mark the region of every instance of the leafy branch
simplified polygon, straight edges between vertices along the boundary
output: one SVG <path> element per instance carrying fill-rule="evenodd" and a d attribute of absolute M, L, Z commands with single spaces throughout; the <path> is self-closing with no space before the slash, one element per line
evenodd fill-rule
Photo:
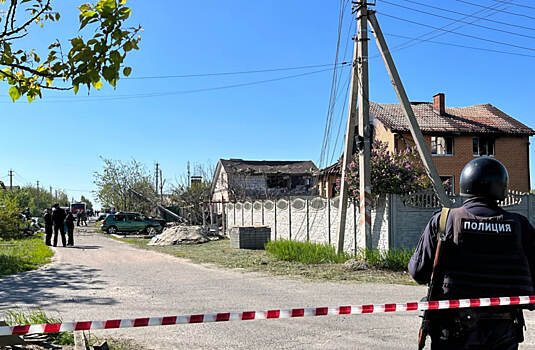
<path fill-rule="evenodd" d="M 84 4 L 78 7 L 79 13 L 80 32 L 92 30 L 92 36 L 86 41 L 81 35 L 70 39 L 66 51 L 59 39 L 49 45 L 46 59 L 42 61 L 40 56 L 33 50 L 27 51 L 15 47 L 16 40 L 27 36 L 30 25 L 38 24 L 42 27 L 46 21 L 54 22 L 60 20 L 60 13 L 52 11 L 51 0 L 8 0 L 0 0 L 0 31 L 0 79 L 10 85 L 9 94 L 14 102 L 25 94 L 30 103 L 37 97 L 42 97 L 42 89 L 68 90 L 72 89 L 78 94 L 80 85 L 99 90 L 103 85 L 103 80 L 115 88 L 120 77 L 130 75 L 132 69 L 123 65 L 128 52 L 139 49 L 140 34 L 142 30 L 141 26 L 125 28 L 124 23 L 131 15 L 131 9 L 126 6 L 126 0 L 100 0 L 93 4 Z M 27 19 L 17 27 L 16 15 L 18 7 L 24 7 Z M 8 6 L 7 11 L 1 11 L 2 6 Z"/>

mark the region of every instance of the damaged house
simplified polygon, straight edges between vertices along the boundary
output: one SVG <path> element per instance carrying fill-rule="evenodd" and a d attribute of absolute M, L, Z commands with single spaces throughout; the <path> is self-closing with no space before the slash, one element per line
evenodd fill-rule
<path fill-rule="evenodd" d="M 316 194 L 314 174 L 319 170 L 312 161 L 260 161 L 236 159 L 220 159 L 217 164 L 212 183 L 211 194 L 211 201 L 216 202 L 252 199 L 258 199 L 277 198 L 289 196 L 310 196 Z M 218 205 L 218 212 L 222 206 Z"/>

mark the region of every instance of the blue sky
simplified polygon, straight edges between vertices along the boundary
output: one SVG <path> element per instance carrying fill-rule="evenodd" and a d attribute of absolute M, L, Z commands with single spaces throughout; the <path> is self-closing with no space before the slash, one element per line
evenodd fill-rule
<path fill-rule="evenodd" d="M 10 167 L 16 171 L 15 184 L 39 181 L 45 187 L 64 188 L 76 199 L 94 189 L 92 173 L 102 167 L 101 157 L 123 160 L 136 159 L 152 169 L 156 160 L 160 163 L 168 183 L 185 173 L 187 163 L 216 163 L 219 158 L 319 160 L 331 88 L 332 70 L 325 71 L 288 79 L 242 87 L 191 93 L 185 91 L 261 81 L 321 70 L 330 67 L 318 67 L 308 69 L 192 78 L 121 80 L 116 91 L 107 87 L 88 96 L 82 89 L 77 97 L 71 92 L 47 92 L 44 99 L 30 104 L 24 102 L 11 103 L 7 93 L 8 86 L 0 83 L 0 113 L 2 133 L 0 140 L 0 179 L 4 181 Z M 127 64 L 133 67 L 132 77 L 175 75 L 242 71 L 329 64 L 334 63 L 341 1 L 301 1 L 263 0 L 253 1 L 151 1 L 129 0 L 133 13 L 128 24 L 144 26 L 140 50 L 127 57 Z M 511 0 L 506 4 L 496 0 L 478 0 L 477 3 L 505 12 L 492 11 L 459 1 L 445 0 L 424 3 L 458 12 L 515 24 L 516 28 L 479 19 L 477 24 L 509 31 L 505 33 L 461 23 L 446 28 L 464 34 L 507 43 L 515 47 L 438 31 L 432 40 L 519 54 L 515 55 L 415 41 L 406 49 L 393 49 L 408 40 L 391 35 L 417 37 L 434 30 L 385 16 L 394 16 L 440 28 L 454 21 L 395 6 L 378 0 L 375 9 L 410 99 L 416 101 L 430 101 L 435 93 L 445 92 L 448 107 L 490 103 L 534 129 L 535 119 L 531 106 L 535 98 L 533 83 L 535 57 L 535 53 L 535 9 L 528 0 Z M 61 22 L 32 30 L 30 37 L 22 43 L 24 48 L 44 48 L 57 37 L 64 40 L 77 34 L 77 1 L 55 1 L 55 8 L 62 13 Z M 382 103 L 397 102 L 385 69 L 372 39 L 370 43 L 370 99 Z M 343 131 L 336 137 L 345 95 L 345 83 L 350 70 L 342 68 L 329 145 L 329 160 L 339 154 Z M 349 59 L 352 49 L 347 35 L 353 31 L 351 13 L 348 6 L 343 19 L 340 60 Z M 405 0 L 391 2 L 459 20 L 463 15 L 428 8 Z M 535 149 L 531 145 L 530 158 L 535 159 Z"/>

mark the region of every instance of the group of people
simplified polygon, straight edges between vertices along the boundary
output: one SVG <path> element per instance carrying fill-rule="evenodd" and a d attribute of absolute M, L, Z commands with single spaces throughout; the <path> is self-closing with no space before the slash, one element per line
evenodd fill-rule
<path fill-rule="evenodd" d="M 65 210 L 56 203 L 51 209 L 47 208 L 44 215 L 45 227 L 45 243 L 49 246 L 53 245 L 55 248 L 57 245 L 58 237 L 58 233 L 60 233 L 63 247 L 70 246 L 74 246 L 74 224 L 75 218 L 73 213 L 69 209 Z M 77 226 L 83 225 L 87 226 L 87 215 L 84 211 L 80 213 L 77 213 Z M 66 237 L 66 232 L 67 234 L 67 240 Z M 52 235 L 53 237 L 53 243 L 52 240 Z"/>

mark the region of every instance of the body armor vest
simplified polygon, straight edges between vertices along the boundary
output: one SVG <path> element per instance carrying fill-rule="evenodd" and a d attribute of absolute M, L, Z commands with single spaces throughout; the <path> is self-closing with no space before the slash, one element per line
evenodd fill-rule
<path fill-rule="evenodd" d="M 444 276 L 443 287 L 444 296 L 448 298 L 472 298 L 534 295 L 534 288 L 529 264 L 525 255 L 522 242 L 521 224 L 515 216 L 504 211 L 501 215 L 493 217 L 481 217 L 473 215 L 463 207 L 450 210 L 450 215 L 453 220 L 453 237 L 447 241 L 447 251 L 443 257 L 443 272 Z"/>

